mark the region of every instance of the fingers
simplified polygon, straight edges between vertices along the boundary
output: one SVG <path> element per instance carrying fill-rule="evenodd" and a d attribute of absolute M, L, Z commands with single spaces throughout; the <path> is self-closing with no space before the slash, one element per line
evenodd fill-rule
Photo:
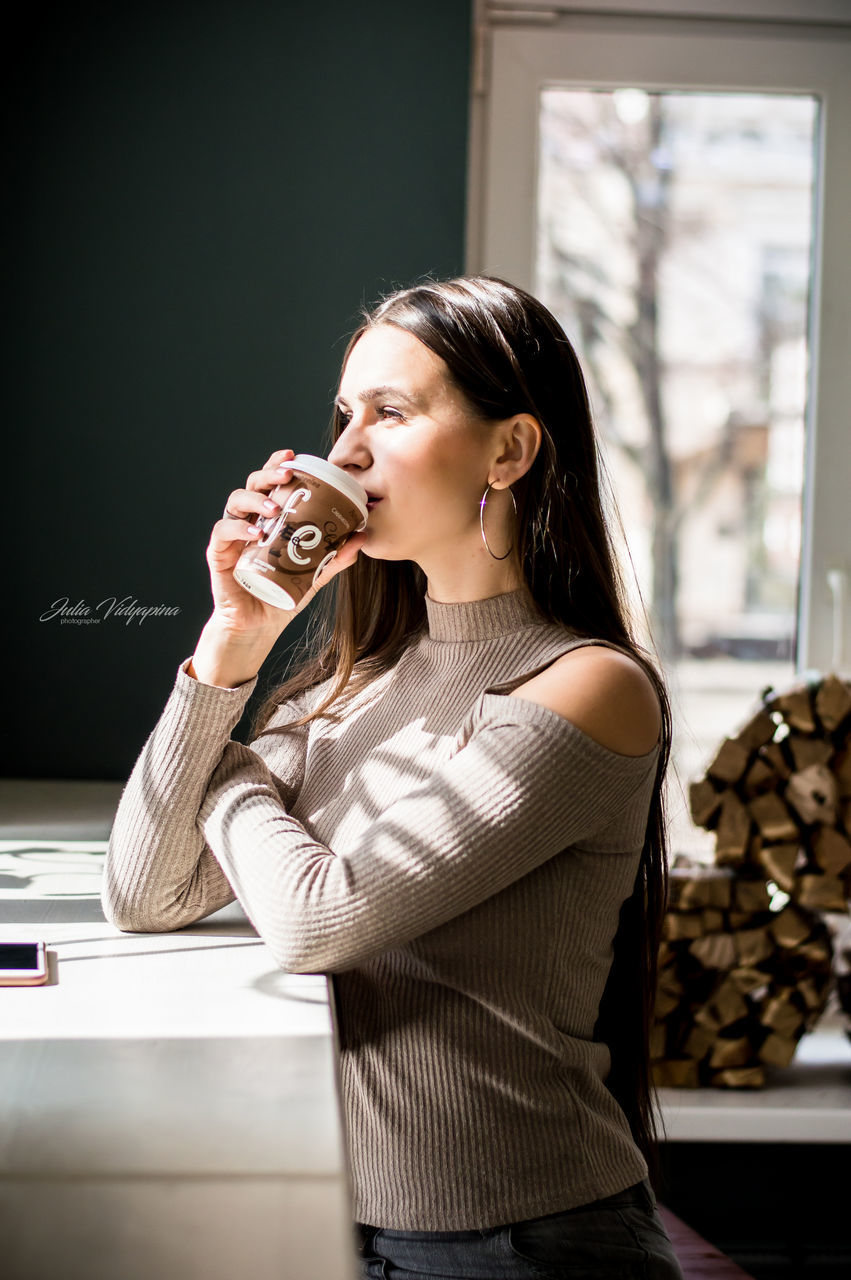
<path fill-rule="evenodd" d="M 259 519 L 279 515 L 282 505 L 270 495 L 276 486 L 289 483 L 292 478 L 292 467 L 287 465 L 295 456 L 293 449 L 277 450 L 272 454 L 263 468 L 250 474 L 247 479 L 245 488 L 232 491 L 225 505 L 223 517 L 213 528 L 226 541 L 248 541 L 260 536 L 261 532 L 254 523 Z"/>
<path fill-rule="evenodd" d="M 294 450 L 289 449 L 277 451 L 271 455 L 262 469 L 251 473 L 246 482 L 247 488 L 253 490 L 269 490 L 279 484 L 288 483 L 292 476 L 292 467 L 288 465 L 295 456 Z"/>
<path fill-rule="evenodd" d="M 281 503 L 276 499 L 262 490 L 252 491 L 244 489 L 234 491 L 229 495 L 225 508 L 222 519 L 240 522 L 244 521 L 276 516 L 282 510 Z"/>
<path fill-rule="evenodd" d="M 242 541 L 253 541 L 260 537 L 262 530 L 255 524 L 251 522 L 254 516 L 243 518 L 233 512 L 229 517 L 226 513 L 213 527 L 212 537 L 220 539 L 225 542 Z"/>
<path fill-rule="evenodd" d="M 264 465 L 264 470 L 273 470 L 281 466 L 281 464 L 291 461 L 295 456 L 295 452 L 291 449 L 275 450 Z"/>
<path fill-rule="evenodd" d="M 323 588 L 332 578 L 352 565 L 356 559 L 366 539 L 366 534 L 362 532 L 353 535 L 344 543 L 335 556 L 325 567 L 314 584 L 313 595 Z"/>

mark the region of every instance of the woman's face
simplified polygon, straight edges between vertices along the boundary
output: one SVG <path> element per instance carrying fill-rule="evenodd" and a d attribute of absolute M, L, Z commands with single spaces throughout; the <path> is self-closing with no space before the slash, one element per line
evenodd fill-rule
<path fill-rule="evenodd" d="M 483 551 L 479 526 L 479 504 L 498 450 L 494 426 L 476 418 L 463 394 L 451 382 L 446 364 L 414 336 L 390 324 L 380 324 L 364 333 L 351 351 L 341 379 L 337 402 L 347 424 L 328 457 L 358 480 L 368 493 L 370 510 L 363 553 L 377 559 L 417 561 L 429 576 L 434 568 L 479 558 Z"/>

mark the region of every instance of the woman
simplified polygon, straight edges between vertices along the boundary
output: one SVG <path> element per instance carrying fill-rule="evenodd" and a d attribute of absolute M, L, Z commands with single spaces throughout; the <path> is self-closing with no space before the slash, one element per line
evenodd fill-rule
<path fill-rule="evenodd" d="M 231 496 L 208 544 L 214 610 L 124 791 L 110 842 L 104 896 L 108 917 L 125 930 L 165 930 L 187 925 L 237 897 L 282 967 L 331 974 L 340 1028 L 340 1066 L 363 1276 L 679 1276 L 647 1179 L 653 1136 L 646 1045 L 665 883 L 661 791 L 670 727 L 663 685 L 627 630 L 601 504 L 596 445 L 582 376 L 570 343 L 547 309 L 524 292 L 496 279 L 465 278 L 399 291 L 366 317 L 344 356 L 330 460 L 357 477 L 369 495 L 369 520 L 318 581 L 335 580 L 334 620 L 323 649 L 261 708 L 250 748 L 229 740 L 264 661 L 291 616 L 242 591 L 231 574 L 243 546 L 258 536 L 251 520 L 279 510 L 267 494 L 290 474 L 291 450 L 278 451 Z"/>

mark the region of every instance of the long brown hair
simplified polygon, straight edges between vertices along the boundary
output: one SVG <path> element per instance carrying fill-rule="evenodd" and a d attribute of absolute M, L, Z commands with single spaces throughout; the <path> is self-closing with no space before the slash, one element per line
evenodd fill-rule
<path fill-rule="evenodd" d="M 392 294 L 364 316 L 345 353 L 344 365 L 353 346 L 368 328 L 387 323 L 411 333 L 445 362 L 450 376 L 480 419 L 498 421 L 520 412 L 532 414 L 542 427 L 542 445 L 530 470 L 512 486 L 517 505 L 518 552 L 525 581 L 543 617 L 582 635 L 611 642 L 628 651 L 648 674 L 658 693 L 663 720 L 658 768 L 643 851 L 633 893 L 623 907 L 614 946 L 614 957 L 595 1033 L 610 1049 L 612 1064 L 607 1084 L 628 1118 L 634 1138 L 655 1174 L 656 1131 L 649 1061 L 649 1035 L 655 995 L 657 954 L 668 889 L 663 784 L 670 748 L 670 710 L 664 684 L 656 668 L 630 631 L 624 589 L 603 510 L 599 453 L 584 379 L 576 354 L 558 322 L 540 302 L 521 289 L 492 277 L 464 277 L 446 281 L 427 281 Z M 286 731 L 286 727 L 266 727 L 278 706 L 296 693 L 328 679 L 328 689 L 312 715 L 325 714 L 342 692 L 387 670 L 425 625 L 425 578 L 418 566 L 408 561 L 379 561 L 362 556 L 324 592 L 324 633 L 313 655 L 259 707 L 252 735 Z M 335 441 L 345 424 L 336 410 L 332 428 Z"/>

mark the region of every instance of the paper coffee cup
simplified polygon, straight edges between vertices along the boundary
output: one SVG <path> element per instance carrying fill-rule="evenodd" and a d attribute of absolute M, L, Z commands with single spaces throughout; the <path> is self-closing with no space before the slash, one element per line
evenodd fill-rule
<path fill-rule="evenodd" d="M 364 528 L 368 515 L 366 491 L 347 472 L 324 459 L 299 453 L 289 465 L 293 471 L 292 480 L 275 488 L 270 496 L 283 505 L 279 515 L 258 519 L 257 526 L 262 532 L 261 537 L 246 547 L 234 570 L 234 577 L 245 589 L 271 605 L 290 611 L 296 609 L 320 574 L 350 535 Z"/>

